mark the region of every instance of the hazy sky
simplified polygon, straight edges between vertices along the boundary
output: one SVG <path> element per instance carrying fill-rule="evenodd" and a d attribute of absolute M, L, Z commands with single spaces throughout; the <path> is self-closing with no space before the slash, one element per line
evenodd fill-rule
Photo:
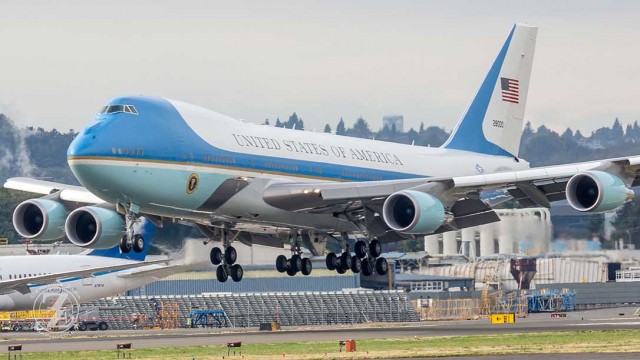
<path fill-rule="evenodd" d="M 237 118 L 255 122 L 287 118 L 294 110 L 302 116 L 308 129 L 322 129 L 327 122 L 334 128 L 341 116 L 349 125 L 362 115 L 375 131 L 380 128 L 383 114 L 398 113 L 405 115 L 405 128 L 418 126 L 422 122 L 451 129 L 475 92 L 515 21 L 540 26 L 526 116 L 535 126 L 544 124 L 558 131 L 568 126 L 587 134 L 598 127 L 611 125 L 616 116 L 625 124 L 640 119 L 640 1 L 345 1 L 166 1 L 46 1 L 0 0 L 0 110 L 13 118 L 19 126 L 33 125 L 64 130 L 82 128 L 109 98 L 130 94 L 159 95 L 201 105 Z"/>

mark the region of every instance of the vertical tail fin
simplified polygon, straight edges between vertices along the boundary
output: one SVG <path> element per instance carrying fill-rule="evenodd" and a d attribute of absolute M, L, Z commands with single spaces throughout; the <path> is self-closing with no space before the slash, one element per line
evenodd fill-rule
<path fill-rule="evenodd" d="M 145 241 L 145 245 L 142 252 L 136 253 L 138 252 L 131 251 L 128 253 L 122 253 L 118 244 L 114 248 L 104 249 L 95 249 L 84 253 L 85 255 L 98 256 L 133 260 L 140 261 L 144 261 L 148 251 L 152 243 L 153 237 L 156 229 L 154 224 L 142 216 L 139 232 L 143 237 Z"/>
<path fill-rule="evenodd" d="M 441 147 L 494 155 L 509 156 L 514 157 L 518 155 L 524 115 L 537 33 L 537 27 L 520 24 L 515 24 L 506 41 L 472 101 L 459 121 L 449 138 Z"/>

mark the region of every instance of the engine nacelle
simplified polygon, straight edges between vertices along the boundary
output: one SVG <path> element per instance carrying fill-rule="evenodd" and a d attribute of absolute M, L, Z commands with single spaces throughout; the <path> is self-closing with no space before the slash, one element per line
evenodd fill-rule
<path fill-rule="evenodd" d="M 429 194 L 423 192 L 412 190 L 403 190 L 390 195 L 385 201 L 383 205 L 383 219 L 390 228 L 398 232 L 414 234 L 428 234 L 433 232 L 446 222 L 447 216 L 445 212 L 444 205 L 436 198 Z"/>
<path fill-rule="evenodd" d="M 77 246 L 94 249 L 106 249 L 111 248 L 118 244 L 120 239 L 125 232 L 124 221 L 121 215 L 116 211 L 94 206 L 86 206 L 77 209 L 70 213 L 65 222 L 65 229 L 68 239 Z"/>
<path fill-rule="evenodd" d="M 64 223 L 68 212 L 64 205 L 57 201 L 46 199 L 30 199 L 19 204 L 14 211 L 12 219 L 13 225 L 17 233 L 24 238 L 39 240 L 54 240 L 64 237 Z"/>
<path fill-rule="evenodd" d="M 566 198 L 571 207 L 582 212 L 600 212 L 612 210 L 622 205 L 633 198 L 634 194 L 633 190 L 629 189 L 619 177 L 603 171 L 586 171 L 588 172 L 579 173 L 570 178 L 566 187 Z"/>

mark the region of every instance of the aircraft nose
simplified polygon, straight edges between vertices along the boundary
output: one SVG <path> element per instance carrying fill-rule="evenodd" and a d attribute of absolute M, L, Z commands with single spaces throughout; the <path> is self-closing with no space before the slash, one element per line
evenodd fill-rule
<path fill-rule="evenodd" d="M 77 135 L 70 145 L 67 152 L 67 157 L 85 156 L 94 155 L 95 151 L 95 147 L 97 135 L 96 134 L 99 128 L 102 127 L 102 123 L 98 122 L 88 126 L 81 132 Z"/>

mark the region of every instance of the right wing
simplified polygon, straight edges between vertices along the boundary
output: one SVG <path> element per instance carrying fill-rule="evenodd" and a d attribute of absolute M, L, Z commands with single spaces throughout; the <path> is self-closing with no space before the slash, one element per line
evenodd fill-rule
<path fill-rule="evenodd" d="M 486 196 L 498 192 L 507 193 L 526 207 L 533 206 L 550 207 L 550 202 L 567 199 L 567 186 L 570 179 L 587 174 L 606 174 L 614 182 L 618 181 L 615 190 L 620 203 L 614 208 L 629 200 L 633 193 L 629 188 L 640 184 L 640 156 L 634 156 L 581 163 L 534 168 L 525 170 L 466 176 L 361 182 L 323 183 L 282 182 L 274 183 L 266 188 L 263 195 L 265 202 L 281 209 L 296 212 L 332 214 L 353 219 L 360 218 L 363 226 L 376 236 L 399 230 L 390 227 L 383 211 L 385 201 L 395 194 L 400 194 L 405 191 L 428 194 L 441 202 L 451 219 L 429 232 L 412 233 L 419 234 L 437 233 L 500 221 Z M 609 185 L 596 178 L 594 190 L 599 197 L 593 201 L 601 201 Z M 592 211 L 592 208 L 586 207 L 579 211 Z M 396 236 L 395 241 L 403 238 Z"/>

